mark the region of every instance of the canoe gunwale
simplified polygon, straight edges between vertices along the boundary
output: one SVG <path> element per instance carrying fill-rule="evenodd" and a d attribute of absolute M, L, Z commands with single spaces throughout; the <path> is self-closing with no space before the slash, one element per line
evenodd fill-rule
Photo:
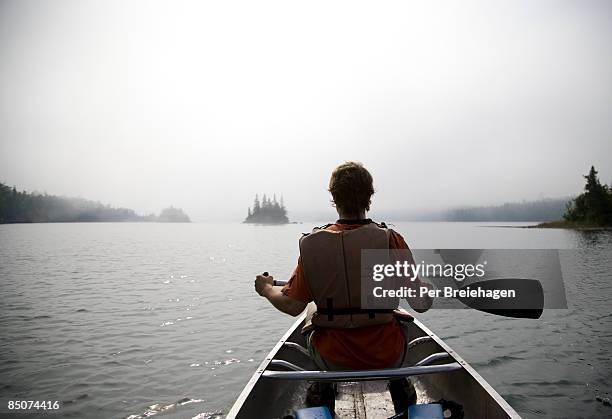
<path fill-rule="evenodd" d="M 479 384 L 481 388 L 489 394 L 493 399 L 504 411 L 511 419 L 521 419 L 521 417 L 495 389 L 468 363 L 440 338 L 422 323 L 415 318 L 413 323 L 429 336 L 453 358 L 459 363 L 468 374 Z"/>
<path fill-rule="evenodd" d="M 305 311 L 300 315 L 299 315 L 293 324 L 285 333 L 268 354 L 265 359 L 261 362 L 256 371 L 252 376 L 236 400 L 234 404 L 225 419 L 235 418 L 240 411 L 244 403 L 257 383 L 261 378 L 266 369 L 287 340 L 302 323 L 306 315 Z"/>

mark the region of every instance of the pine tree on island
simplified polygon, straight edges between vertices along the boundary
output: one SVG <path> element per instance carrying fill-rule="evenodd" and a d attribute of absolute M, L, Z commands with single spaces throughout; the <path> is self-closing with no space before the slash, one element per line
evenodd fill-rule
<path fill-rule="evenodd" d="M 280 202 L 278 202 L 274 193 L 272 200 L 264 194 L 260 203 L 258 194 L 256 194 L 254 199 L 253 208 L 248 207 L 248 214 L 243 223 L 272 224 L 284 224 L 289 223 L 286 209 L 281 195 Z"/>

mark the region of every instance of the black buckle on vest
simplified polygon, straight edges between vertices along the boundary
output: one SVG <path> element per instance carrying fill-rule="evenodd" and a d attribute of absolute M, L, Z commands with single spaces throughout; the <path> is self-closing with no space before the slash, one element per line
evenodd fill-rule
<path fill-rule="evenodd" d="M 337 308 L 335 309 L 327 307 L 325 308 L 317 308 L 317 314 L 323 315 L 327 315 L 329 319 L 333 319 L 333 315 L 345 315 L 368 314 L 369 318 L 374 318 L 375 314 L 380 313 L 392 313 L 395 311 L 392 309 L 372 309 L 350 308 Z"/>

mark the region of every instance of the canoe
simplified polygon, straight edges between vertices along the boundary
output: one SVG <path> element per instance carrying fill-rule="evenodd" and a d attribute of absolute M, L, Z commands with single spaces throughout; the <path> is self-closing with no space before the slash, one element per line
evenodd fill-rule
<path fill-rule="evenodd" d="M 395 414 L 390 395 L 386 387 L 389 378 L 410 377 L 417 392 L 417 403 L 436 403 L 440 398 L 461 404 L 466 418 L 484 419 L 521 418 L 516 412 L 474 369 L 436 335 L 416 319 L 405 324 L 409 342 L 408 367 L 392 369 L 348 371 L 319 371 L 311 361 L 305 348 L 306 343 L 300 332 L 306 314 L 302 314 L 275 346 L 259 366 L 228 413 L 227 418 L 281 418 L 305 407 L 306 388 L 310 381 L 331 381 L 337 383 L 338 391 L 335 409 L 337 418 L 389 418 Z"/>

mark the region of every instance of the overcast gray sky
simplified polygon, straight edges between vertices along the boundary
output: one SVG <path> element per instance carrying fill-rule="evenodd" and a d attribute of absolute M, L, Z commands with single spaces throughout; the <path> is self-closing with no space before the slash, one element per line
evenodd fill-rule
<path fill-rule="evenodd" d="M 612 1 L 592 1 L 422 2 L 322 2 L 48 1 L 0 0 L 0 181 L 24 189 L 93 199 L 147 213 L 171 204 L 184 208 L 195 220 L 242 218 L 256 193 L 281 193 L 294 216 L 329 211 L 327 184 L 331 170 L 345 160 L 361 160 L 374 174 L 376 191 L 373 210 L 417 210 L 563 196 L 581 191 L 582 177 L 593 163 L 608 184 L 612 176 Z"/>

